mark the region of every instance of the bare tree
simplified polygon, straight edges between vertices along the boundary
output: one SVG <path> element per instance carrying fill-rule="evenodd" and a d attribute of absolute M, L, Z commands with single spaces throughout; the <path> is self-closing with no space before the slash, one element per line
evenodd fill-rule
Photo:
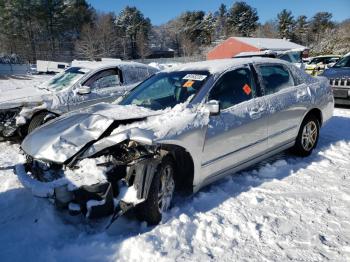
<path fill-rule="evenodd" d="M 149 40 L 147 36 L 144 32 L 140 31 L 139 31 L 136 36 L 137 46 L 138 55 L 143 59 L 147 57 L 151 52 L 150 51 L 149 44 Z"/>
<path fill-rule="evenodd" d="M 112 14 L 102 14 L 99 15 L 95 24 L 93 25 L 86 25 L 83 27 L 80 40 L 76 44 L 76 52 L 82 57 L 91 60 L 98 58 L 105 57 L 113 57 L 117 56 L 118 48 L 116 31 L 114 23 L 114 18 Z"/>
<path fill-rule="evenodd" d="M 196 43 L 194 42 L 189 38 L 185 36 L 182 36 L 181 41 L 182 50 L 183 56 L 188 57 L 193 55 L 195 51 L 196 47 Z"/>
<path fill-rule="evenodd" d="M 95 58 L 99 56 L 99 42 L 95 34 L 96 30 L 93 26 L 88 25 L 84 25 L 82 30 L 81 33 L 81 39 L 76 42 L 76 48 L 75 46 L 76 51 L 79 56 L 90 60 L 94 60 Z"/>

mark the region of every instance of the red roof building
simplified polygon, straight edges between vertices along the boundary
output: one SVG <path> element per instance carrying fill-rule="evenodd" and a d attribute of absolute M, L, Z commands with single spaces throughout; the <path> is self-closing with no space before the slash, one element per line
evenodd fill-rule
<path fill-rule="evenodd" d="M 306 49 L 306 47 L 297 44 L 284 39 L 262 38 L 238 37 L 231 37 L 219 44 L 208 52 L 207 57 L 208 60 L 218 59 L 231 58 L 240 53 L 245 52 L 254 52 L 267 50 L 278 51 L 285 51 L 295 49 Z"/>

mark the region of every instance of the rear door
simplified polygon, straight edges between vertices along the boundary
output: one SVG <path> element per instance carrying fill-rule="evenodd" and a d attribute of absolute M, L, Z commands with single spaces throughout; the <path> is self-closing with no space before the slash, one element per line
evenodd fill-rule
<path fill-rule="evenodd" d="M 294 140 L 297 135 L 301 119 L 307 110 L 307 105 L 310 104 L 311 98 L 310 92 L 307 86 L 303 83 L 299 82 L 292 74 L 286 65 L 277 63 L 275 64 L 268 63 L 264 64 L 260 64 L 256 66 L 262 86 L 267 108 L 268 116 L 268 147 L 271 149 L 276 148 Z"/>
<path fill-rule="evenodd" d="M 228 169 L 250 159 L 266 150 L 267 146 L 267 122 L 264 98 L 258 96 L 257 87 L 254 81 L 252 72 L 248 66 L 246 66 L 225 73 L 217 82 L 212 89 L 209 94 L 208 100 L 216 100 L 220 102 L 221 111 L 219 115 L 214 116 L 210 116 L 210 121 L 207 129 L 203 151 L 202 166 L 205 176 L 216 176 Z"/>

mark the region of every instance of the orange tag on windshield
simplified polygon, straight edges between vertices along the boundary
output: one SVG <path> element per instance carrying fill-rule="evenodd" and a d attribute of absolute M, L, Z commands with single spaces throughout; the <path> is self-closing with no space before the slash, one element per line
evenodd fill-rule
<path fill-rule="evenodd" d="M 193 86 L 194 82 L 195 81 L 189 80 L 183 84 L 183 87 L 189 88 Z"/>
<path fill-rule="evenodd" d="M 252 91 L 249 85 L 247 84 L 245 84 L 243 88 L 243 92 L 244 91 L 246 95 L 250 95 Z"/>

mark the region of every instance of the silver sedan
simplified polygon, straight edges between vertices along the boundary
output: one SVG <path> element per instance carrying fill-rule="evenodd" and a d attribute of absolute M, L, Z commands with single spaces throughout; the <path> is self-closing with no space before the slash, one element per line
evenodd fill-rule
<path fill-rule="evenodd" d="M 22 183 L 38 196 L 52 198 L 57 205 L 67 208 L 74 213 L 81 213 L 90 218 L 113 213 L 113 220 L 135 206 L 139 218 L 153 225 L 160 221 L 163 213 L 170 207 L 175 190 L 194 192 L 216 180 L 245 168 L 285 149 L 292 148 L 294 153 L 303 157 L 310 155 L 317 144 L 321 127 L 333 114 L 334 100 L 328 81 L 323 77 L 312 78 L 291 64 L 282 60 L 261 58 L 239 58 L 227 60 L 209 61 L 186 64 L 156 74 L 139 85 L 118 104 L 100 104 L 73 114 L 63 116 L 41 127 L 29 135 L 22 144 L 22 148 L 27 155 L 27 162 L 17 166 L 16 171 Z"/>

